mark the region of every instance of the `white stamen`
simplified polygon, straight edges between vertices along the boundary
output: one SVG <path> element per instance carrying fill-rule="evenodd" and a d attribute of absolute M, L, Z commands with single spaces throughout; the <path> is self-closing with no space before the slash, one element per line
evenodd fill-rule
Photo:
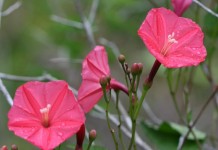
<path fill-rule="evenodd" d="M 179 42 L 174 38 L 175 34 L 176 33 L 172 32 L 173 33 L 168 35 L 168 40 L 165 44 L 162 50 L 161 49 L 161 54 L 163 54 L 165 56 L 172 45 L 172 44 L 176 43 L 175 44 Z"/>
<path fill-rule="evenodd" d="M 42 122 L 43 126 L 48 127 L 49 125 L 49 113 L 51 106 L 50 104 L 47 104 L 47 106 L 41 109 L 40 108 L 40 112 L 42 115 Z"/>
<path fill-rule="evenodd" d="M 176 41 L 174 37 L 175 35 L 175 33 L 173 31 L 172 34 L 168 35 L 168 42 L 173 44 L 174 43 L 178 43 L 177 39 Z"/>
<path fill-rule="evenodd" d="M 45 114 L 43 113 L 48 113 L 51 107 L 51 105 L 50 104 L 46 104 L 48 105 L 44 108 L 40 109 L 40 113 Z"/>

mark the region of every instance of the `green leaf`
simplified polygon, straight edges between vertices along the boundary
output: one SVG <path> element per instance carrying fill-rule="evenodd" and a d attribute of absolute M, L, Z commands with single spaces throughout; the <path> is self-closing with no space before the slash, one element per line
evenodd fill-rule
<path fill-rule="evenodd" d="M 179 142 L 179 138 L 184 134 L 187 132 L 187 128 L 183 126 L 173 123 L 163 122 L 159 127 L 155 127 L 148 125 L 144 122 L 142 122 L 142 127 L 147 139 L 150 141 L 148 143 L 156 150 L 176 150 Z M 183 147 L 183 150 L 198 150 L 198 147 L 192 136 L 189 136 L 185 143 Z M 206 135 L 203 133 L 197 130 L 194 131 L 199 141 L 202 142 L 204 141 Z"/>
<path fill-rule="evenodd" d="M 160 131 L 161 129 L 161 128 L 163 125 L 168 126 L 169 130 L 169 131 L 174 132 L 176 132 L 180 134 L 180 135 L 184 135 L 188 132 L 188 128 L 185 126 L 180 125 L 172 122 L 163 122 L 159 129 Z M 197 139 L 200 140 L 204 140 L 206 138 L 206 134 L 194 128 L 193 131 L 194 132 Z M 190 135 L 186 138 L 189 140 L 195 140 L 194 136 L 192 134 L 188 134 Z"/>

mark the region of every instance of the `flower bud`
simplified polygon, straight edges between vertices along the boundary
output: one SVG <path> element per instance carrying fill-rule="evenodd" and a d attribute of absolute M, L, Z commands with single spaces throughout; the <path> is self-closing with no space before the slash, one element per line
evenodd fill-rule
<path fill-rule="evenodd" d="M 138 63 L 139 70 L 139 74 L 141 74 L 143 69 L 143 64 L 142 63 Z"/>
<path fill-rule="evenodd" d="M 142 63 L 134 63 L 131 68 L 131 71 L 132 75 L 137 75 L 142 73 L 143 67 Z"/>
<path fill-rule="evenodd" d="M 131 71 L 132 75 L 137 75 L 139 72 L 139 67 L 138 63 L 134 63 L 131 67 Z"/>
<path fill-rule="evenodd" d="M 174 9 L 174 11 L 178 16 L 182 16 L 182 15 L 186 10 L 192 3 L 192 0 L 171 0 L 172 5 Z"/>
<path fill-rule="evenodd" d="M 3 145 L 0 150 L 8 150 L 7 146 L 5 145 Z"/>
<path fill-rule="evenodd" d="M 96 138 L 97 134 L 96 130 L 92 129 L 89 133 L 89 139 L 90 141 L 94 141 Z"/>
<path fill-rule="evenodd" d="M 14 143 L 11 147 L 11 150 L 18 150 L 18 148 Z"/>
<path fill-rule="evenodd" d="M 107 76 L 103 76 L 99 79 L 101 80 L 99 81 L 102 87 L 105 88 L 106 88 L 107 84 L 108 84 L 109 78 Z"/>
<path fill-rule="evenodd" d="M 119 63 L 120 62 L 122 65 L 125 61 L 125 56 L 121 54 L 118 56 Z"/>

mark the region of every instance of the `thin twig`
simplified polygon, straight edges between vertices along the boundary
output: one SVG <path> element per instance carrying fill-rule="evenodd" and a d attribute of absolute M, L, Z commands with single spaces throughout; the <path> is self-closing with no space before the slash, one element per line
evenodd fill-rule
<path fill-rule="evenodd" d="M 91 23 L 90 22 L 85 16 L 83 12 L 83 10 L 81 4 L 81 0 L 75 0 L 76 7 L 79 13 L 80 17 L 82 21 L 83 26 L 85 30 L 88 40 L 92 48 L 96 45 L 96 44 L 93 32 Z"/>
<path fill-rule="evenodd" d="M 89 17 L 88 17 L 91 25 L 92 23 L 93 25 L 96 15 L 97 9 L 99 4 L 99 0 L 93 0 L 91 8 L 89 15 Z"/>
<path fill-rule="evenodd" d="M 0 28 L 1 26 L 2 15 L 3 3 L 4 5 L 4 0 L 0 0 Z"/>
<path fill-rule="evenodd" d="M 56 22 L 61 23 L 61 24 L 69 26 L 80 29 L 84 29 L 83 24 L 80 22 L 71 20 L 61 17 L 54 15 L 51 16 L 51 20 L 52 20 Z"/>
<path fill-rule="evenodd" d="M 116 58 L 120 55 L 120 51 L 116 44 L 115 43 L 108 40 L 102 37 L 100 38 L 99 39 L 99 43 L 103 45 L 105 45 L 111 48 L 113 53 L 114 54 Z"/>
<path fill-rule="evenodd" d="M 212 15 L 218 18 L 218 14 L 213 11 L 209 8 L 207 7 L 199 1 L 197 0 L 193 0 L 193 2 L 194 2 L 206 11 Z"/>
<path fill-rule="evenodd" d="M 216 87 L 216 89 L 214 91 L 203 106 L 198 114 L 196 118 L 193 122 L 193 124 L 192 122 L 189 126 L 189 129 L 185 135 L 180 142 L 179 147 L 178 145 L 178 150 L 181 150 L 185 142 L 185 141 L 190 133 L 192 130 L 193 132 L 193 127 L 194 127 L 204 111 L 208 105 L 211 101 L 212 99 L 213 101 L 213 99 L 216 94 L 218 90 L 218 87 Z"/>
<path fill-rule="evenodd" d="M 8 7 L 10 8 L 8 8 L 0 14 L 2 15 L 0 16 L 6 16 L 10 14 L 21 6 L 22 3 L 19 1 L 16 2 L 12 5 Z"/>
<path fill-rule="evenodd" d="M 8 91 L 4 85 L 1 78 L 0 79 L 0 89 L 4 95 L 6 99 L 10 105 L 11 107 L 13 104 L 13 100 Z"/>
<path fill-rule="evenodd" d="M 38 81 L 53 80 L 57 80 L 57 79 L 49 74 L 46 73 L 40 76 L 36 76 L 32 77 L 28 76 L 20 76 L 3 73 L 0 73 L 0 78 L 7 80 L 20 81 L 34 81 L 34 80 Z"/>

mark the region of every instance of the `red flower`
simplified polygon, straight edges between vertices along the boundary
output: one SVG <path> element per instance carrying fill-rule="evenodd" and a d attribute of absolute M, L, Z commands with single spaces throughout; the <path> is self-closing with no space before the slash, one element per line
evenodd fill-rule
<path fill-rule="evenodd" d="M 110 70 L 109 68 L 107 54 L 104 47 L 102 46 L 96 46 L 86 57 L 83 62 L 82 66 L 82 83 L 78 91 L 78 101 L 86 113 L 90 111 L 94 106 L 101 98 L 103 94 L 102 88 L 100 84 L 100 80 L 101 78 L 106 76 L 110 77 Z M 112 89 L 122 90 L 125 92 L 127 91 L 126 87 L 112 78 L 110 82 L 110 87 L 107 87 L 107 89 L 114 88 Z"/>
<path fill-rule="evenodd" d="M 150 53 L 162 64 L 166 67 L 171 68 L 175 68 L 189 66 L 195 66 L 204 61 L 206 56 L 206 50 L 203 44 L 203 39 L 204 35 L 199 26 L 191 20 L 181 17 L 179 17 L 173 12 L 164 8 L 157 8 L 151 10 L 142 24 L 138 31 L 139 36 L 140 36 L 147 47 Z"/>
<path fill-rule="evenodd" d="M 14 103 L 8 114 L 9 120 L 8 126 L 9 130 L 13 131 L 16 135 L 21 137 L 43 150 L 49 150 L 53 149 L 70 137 L 79 131 L 80 127 L 84 124 L 85 120 L 84 112 L 80 106 L 77 102 L 72 92 L 65 81 L 54 81 L 45 83 L 36 81 L 26 83 L 18 88 L 15 94 Z"/>
<path fill-rule="evenodd" d="M 193 0 L 171 0 L 172 6 L 173 4 L 174 11 L 178 16 L 182 16 L 182 15 L 187 8 L 191 5 L 192 1 Z"/>

